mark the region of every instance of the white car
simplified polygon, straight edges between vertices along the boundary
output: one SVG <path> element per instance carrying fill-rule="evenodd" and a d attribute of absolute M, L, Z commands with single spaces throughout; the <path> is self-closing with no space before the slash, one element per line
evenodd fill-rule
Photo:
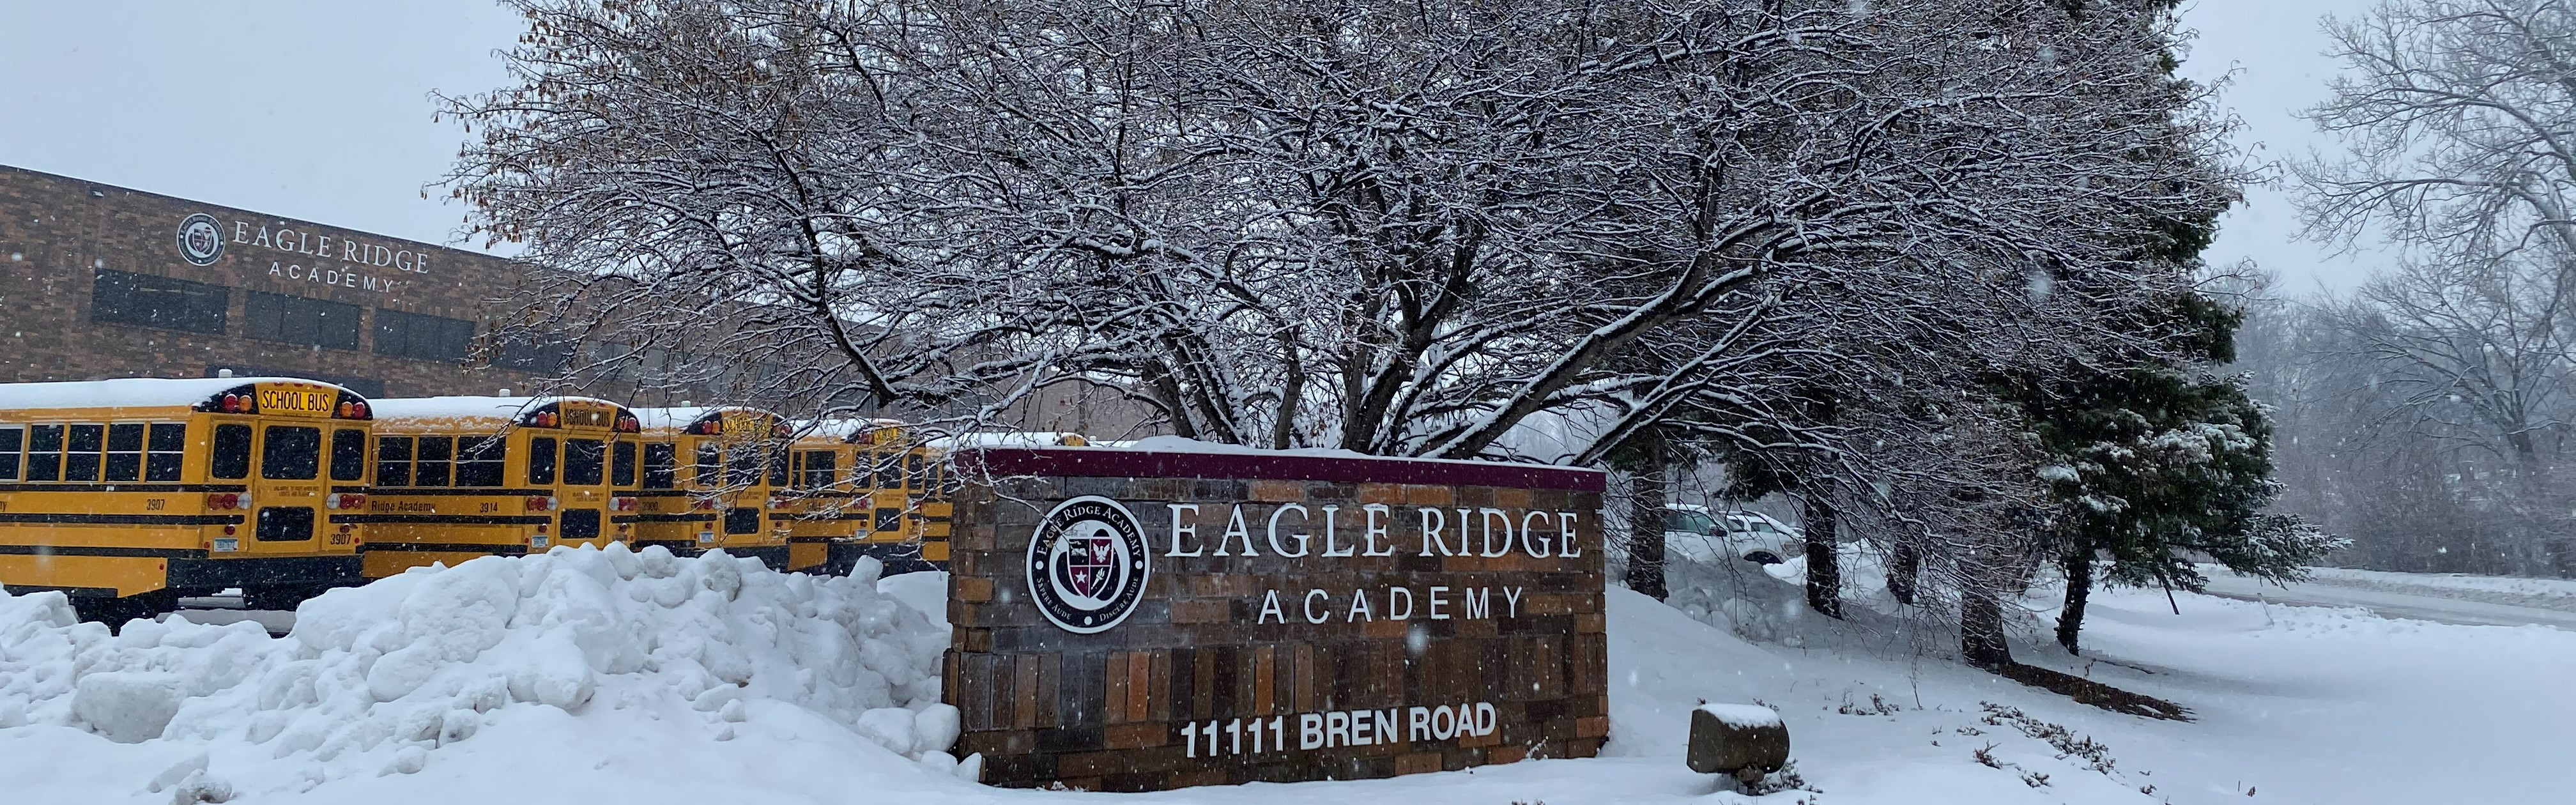
<path fill-rule="evenodd" d="M 1804 539 L 1797 529 L 1758 512 L 1738 511 L 1713 513 L 1701 506 L 1678 504 L 1667 509 L 1666 533 L 1668 554 L 1703 562 L 1716 562 L 1722 559 L 1738 559 L 1765 564 L 1774 564 L 1805 553 Z"/>

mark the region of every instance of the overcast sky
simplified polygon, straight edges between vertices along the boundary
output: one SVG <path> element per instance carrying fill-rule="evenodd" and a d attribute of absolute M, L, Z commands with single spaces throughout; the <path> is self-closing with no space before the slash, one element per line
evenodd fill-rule
<path fill-rule="evenodd" d="M 451 242 L 463 210 L 420 192 L 450 164 L 463 133 L 451 123 L 432 122 L 430 92 L 466 93 L 492 88 L 505 78 L 493 53 L 513 43 L 517 19 L 480 0 L 0 0 L 0 147 L 2 164 L 439 244 Z M 2320 101 L 2335 65 L 2322 58 L 2321 14 L 2358 15 L 2376 0 L 2193 0 L 2184 21 L 2200 32 L 2185 69 L 2203 79 L 2234 73 L 2228 103 L 2247 123 L 2242 144 L 2259 160 L 2306 152 L 2317 135 L 2292 113 Z M 2324 247 L 2296 240 L 2296 217 L 2278 190 L 2254 188 L 2247 205 L 2231 214 L 2208 258 L 2228 264 L 2247 257 L 2282 275 L 2286 292 L 2348 287 L 2378 267 L 2368 254 L 2333 257 Z"/>

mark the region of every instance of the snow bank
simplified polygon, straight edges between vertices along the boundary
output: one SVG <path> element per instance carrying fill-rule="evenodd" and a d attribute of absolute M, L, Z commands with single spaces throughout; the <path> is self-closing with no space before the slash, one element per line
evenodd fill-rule
<path fill-rule="evenodd" d="M 782 703 L 821 717 L 925 768 L 972 778 L 981 760 L 961 764 L 946 753 L 958 734 L 958 714 L 938 701 L 938 662 L 950 634 L 927 614 L 878 592 L 874 560 L 848 578 L 771 572 L 756 561 L 714 553 L 683 560 L 658 547 L 635 552 L 614 544 L 607 549 L 560 548 L 541 556 L 479 558 L 452 568 L 425 569 L 315 598 L 302 606 L 289 636 L 271 639 L 256 623 L 132 622 L 115 636 L 100 624 L 77 622 L 60 593 L 0 597 L 0 726 L 83 731 L 110 742 L 194 746 L 145 787 L 243 796 L 273 789 L 299 791 L 343 777 L 417 773 L 452 748 L 513 719 L 579 717 L 601 710 L 643 709 L 704 720 L 724 741 L 759 708 Z"/>

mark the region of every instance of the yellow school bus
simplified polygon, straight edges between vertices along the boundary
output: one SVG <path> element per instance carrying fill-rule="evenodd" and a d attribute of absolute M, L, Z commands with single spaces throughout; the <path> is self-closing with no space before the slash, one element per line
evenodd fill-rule
<path fill-rule="evenodd" d="M 642 424 L 643 462 L 635 545 L 660 545 L 684 556 L 720 548 L 730 555 L 757 557 L 773 569 L 785 569 L 789 559 L 788 529 L 775 508 L 784 502 L 775 496 L 788 485 L 788 447 L 793 438 L 785 420 L 776 413 L 749 407 L 727 406 L 634 409 Z"/>
<path fill-rule="evenodd" d="M 907 515 L 912 509 L 908 495 L 916 491 L 914 476 L 906 473 L 906 456 L 915 451 L 906 443 L 907 432 L 898 421 L 881 420 L 832 420 L 797 423 L 799 436 L 790 454 L 790 482 L 781 506 L 791 539 L 790 570 L 845 575 L 860 555 L 876 556 L 891 569 L 919 563 L 920 535 Z"/>
<path fill-rule="evenodd" d="M 370 529 L 361 553 L 366 578 L 380 578 L 431 563 L 455 564 L 481 556 L 540 553 L 555 545 L 599 545 L 633 539 L 636 526 L 641 442 L 639 419 L 621 404 L 587 397 L 446 396 L 423 398 L 383 398 L 375 401 L 377 445 L 375 452 L 376 481 L 364 519 Z"/>
<path fill-rule="evenodd" d="M 362 530 L 351 517 L 366 504 L 371 405 L 362 396 L 335 385 L 296 378 L 125 379 L 82 382 L 0 384 L 0 581 L 10 592 L 63 591 L 83 617 L 113 623 L 170 611 L 180 597 L 240 588 L 253 609 L 288 608 L 330 586 L 358 582 Z"/>

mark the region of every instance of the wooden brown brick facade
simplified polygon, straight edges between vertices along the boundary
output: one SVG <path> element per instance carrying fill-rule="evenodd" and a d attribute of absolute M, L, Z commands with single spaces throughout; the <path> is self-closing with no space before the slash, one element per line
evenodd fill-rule
<path fill-rule="evenodd" d="M 1068 449 L 987 451 L 960 457 L 967 476 L 988 478 L 957 497 L 950 613 L 957 634 L 946 661 L 946 697 L 963 711 L 965 731 L 956 752 L 983 752 L 988 784 L 1131 791 L 1226 783 L 1383 777 L 1545 757 L 1591 757 L 1608 734 L 1599 474 L 1583 470 L 1389 460 Z M 1140 523 L 1152 567 L 1141 598 L 1125 621 L 1097 634 L 1079 634 L 1050 622 L 1031 598 L 1030 547 L 1043 519 L 1060 503 L 1083 495 L 1115 499 Z M 1424 509 L 1440 510 L 1439 549 L 1423 538 Z M 1268 537 L 1273 516 L 1308 540 Z M 1370 543 L 1365 533 L 1370 507 L 1386 529 Z M 1238 510 L 1249 539 L 1224 539 Z M 1469 522 L 1502 530 L 1456 532 L 1462 510 Z M 1568 513 L 1575 538 L 1570 550 L 1560 542 Z M 1243 725 L 1262 724 L 1257 753 Z M 1311 715 L 1328 745 L 1312 747 Z M 1322 520 L 1329 505 L 1335 525 L 1328 544 Z M 1175 517 L 1191 532 L 1174 545 Z M 1334 545 L 1352 556 L 1323 557 Z"/>
<path fill-rule="evenodd" d="M 0 165 L 0 382 L 79 380 L 140 376 L 195 377 L 226 367 L 247 373 L 281 373 L 343 382 L 396 396 L 488 392 L 504 386 L 527 387 L 527 375 L 451 362 L 379 354 L 374 343 L 377 311 L 390 310 L 476 322 L 479 334 L 516 303 L 506 302 L 526 274 L 501 258 Z M 94 321 L 93 279 L 100 270 L 169 277 L 231 288 L 225 333 L 205 333 Z M 245 336 L 249 290 L 337 302 L 363 308 L 355 349 L 340 349 L 253 339 Z M 182 221 L 195 214 L 211 215 L 224 237 L 224 249 L 210 265 L 194 265 L 180 254 L 177 233 Z"/>

